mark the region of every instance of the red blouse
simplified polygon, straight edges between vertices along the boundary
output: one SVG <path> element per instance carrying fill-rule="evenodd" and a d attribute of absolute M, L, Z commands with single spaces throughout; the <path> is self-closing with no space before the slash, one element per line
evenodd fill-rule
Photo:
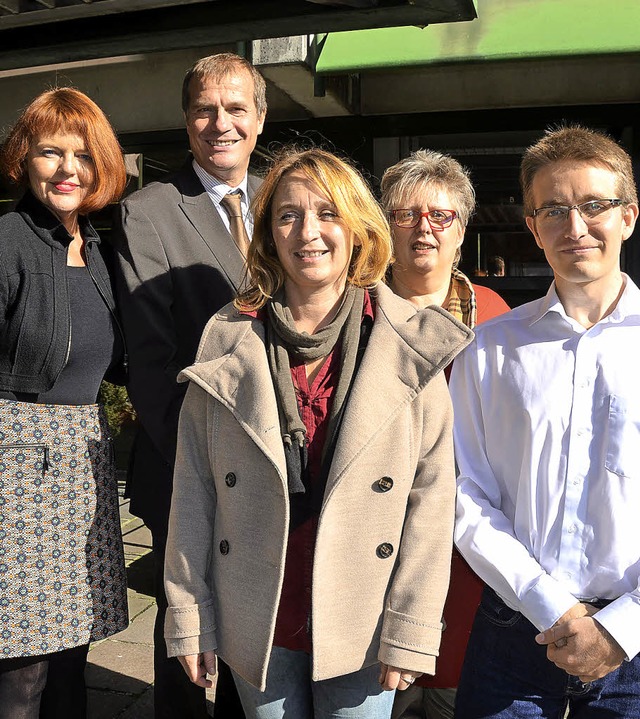
<path fill-rule="evenodd" d="M 283 584 L 275 627 L 274 646 L 311 653 L 311 594 L 313 571 L 313 560 L 319 516 L 315 515 L 291 531 L 288 541 Z M 321 481 L 322 455 L 327 434 L 331 410 L 340 373 L 341 355 L 341 342 L 338 342 L 328 356 L 310 386 L 304 364 L 290 356 L 292 378 L 296 393 L 300 415 L 306 429 L 308 454 L 307 479 L 310 484 Z M 369 293 L 365 292 L 363 317 L 374 318 L 374 309 Z"/>

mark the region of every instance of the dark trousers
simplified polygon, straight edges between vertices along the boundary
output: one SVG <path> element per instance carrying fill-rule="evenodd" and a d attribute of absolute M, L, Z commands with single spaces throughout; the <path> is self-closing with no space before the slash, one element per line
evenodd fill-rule
<path fill-rule="evenodd" d="M 88 644 L 78 647 L 46 655 L 31 657 L 0 660 L 0 719 L 86 719 L 87 715 L 86 687 L 84 677 L 88 648 Z"/>
<path fill-rule="evenodd" d="M 207 718 L 205 691 L 191 682 L 177 659 L 167 657 L 164 635 L 164 624 L 167 607 L 167 600 L 163 584 L 165 542 L 158 543 L 154 535 L 153 542 L 157 615 L 154 628 L 154 669 L 155 673 L 154 690 L 154 711 L 155 719 L 203 719 Z M 219 719 L 244 719 L 244 713 L 231 672 L 225 663 L 218 659 L 218 673 L 216 687 L 214 718 Z"/>
<path fill-rule="evenodd" d="M 476 616 L 466 654 L 456 699 L 455 719 L 562 719 L 568 709 L 570 719 L 640 719 L 640 656 L 624 662 L 618 669 L 599 680 L 585 684 L 575 677 L 569 675 L 547 659 L 545 646 L 537 644 L 534 639 L 538 631 L 522 614 L 509 608 L 491 589 L 486 588 Z"/>
<path fill-rule="evenodd" d="M 126 489 L 131 498 L 130 511 L 135 515 L 141 517 L 152 534 L 154 569 L 154 589 L 157 605 L 157 614 L 154 629 L 154 719 L 206 719 L 207 715 L 205 690 L 190 682 L 177 658 L 167 658 L 164 636 L 164 625 L 167 606 L 167 600 L 164 587 L 164 564 L 171 496 L 173 469 L 160 455 L 149 436 L 140 427 L 131 452 L 131 465 L 129 469 L 129 480 L 133 483 Z M 245 719 L 233 678 L 227 666 L 219 661 L 215 705 L 215 719 Z"/>

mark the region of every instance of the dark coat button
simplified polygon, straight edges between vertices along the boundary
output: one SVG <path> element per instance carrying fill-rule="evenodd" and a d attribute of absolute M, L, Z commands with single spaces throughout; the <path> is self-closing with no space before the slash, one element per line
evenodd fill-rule
<path fill-rule="evenodd" d="M 225 482 L 228 487 L 234 487 L 236 484 L 236 475 L 232 472 L 230 472 L 226 474 L 225 478 Z"/>
<path fill-rule="evenodd" d="M 389 558 L 393 554 L 394 550 L 393 546 L 389 543 L 382 543 L 376 548 L 376 553 L 378 557 L 384 559 Z"/>
<path fill-rule="evenodd" d="M 378 487 L 381 492 L 386 492 L 392 489 L 394 483 L 392 478 L 385 476 L 378 480 Z"/>
<path fill-rule="evenodd" d="M 226 555 L 228 554 L 230 549 L 228 540 L 222 540 L 220 543 L 219 548 L 222 555 Z"/>

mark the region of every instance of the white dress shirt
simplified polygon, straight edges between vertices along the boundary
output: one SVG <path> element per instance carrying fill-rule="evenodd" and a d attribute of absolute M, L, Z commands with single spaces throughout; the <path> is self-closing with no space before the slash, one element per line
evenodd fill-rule
<path fill-rule="evenodd" d="M 230 223 L 229 216 L 221 203 L 224 196 L 230 192 L 241 190 L 241 207 L 244 224 L 249 238 L 252 238 L 253 228 L 253 220 L 249 210 L 248 189 L 248 176 L 246 173 L 240 185 L 233 187 L 227 185 L 205 171 L 194 159 L 192 162 L 194 171 L 200 180 L 207 194 L 213 203 L 228 231 L 230 231 Z"/>
<path fill-rule="evenodd" d="M 613 312 L 588 330 L 566 315 L 553 284 L 546 296 L 478 326 L 475 340 L 454 362 L 450 385 L 455 413 L 455 449 L 459 470 L 455 540 L 460 551 L 472 567 L 511 608 L 521 611 L 540 631 L 551 627 L 577 600 L 614 599 L 596 617 L 631 658 L 640 652 L 640 289 L 625 275 L 626 286 Z"/>

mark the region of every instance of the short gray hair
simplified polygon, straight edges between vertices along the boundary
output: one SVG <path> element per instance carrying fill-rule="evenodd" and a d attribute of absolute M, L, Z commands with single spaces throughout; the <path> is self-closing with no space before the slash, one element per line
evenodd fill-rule
<path fill-rule="evenodd" d="M 417 192 L 427 192 L 431 189 L 445 191 L 450 194 L 456 206 L 451 208 L 457 212 L 462 226 L 466 227 L 475 208 L 475 191 L 471 183 L 469 170 L 452 157 L 436 151 L 420 149 L 386 170 L 381 181 L 381 201 L 385 211 L 390 212 L 394 209 L 401 209 L 409 198 Z"/>

